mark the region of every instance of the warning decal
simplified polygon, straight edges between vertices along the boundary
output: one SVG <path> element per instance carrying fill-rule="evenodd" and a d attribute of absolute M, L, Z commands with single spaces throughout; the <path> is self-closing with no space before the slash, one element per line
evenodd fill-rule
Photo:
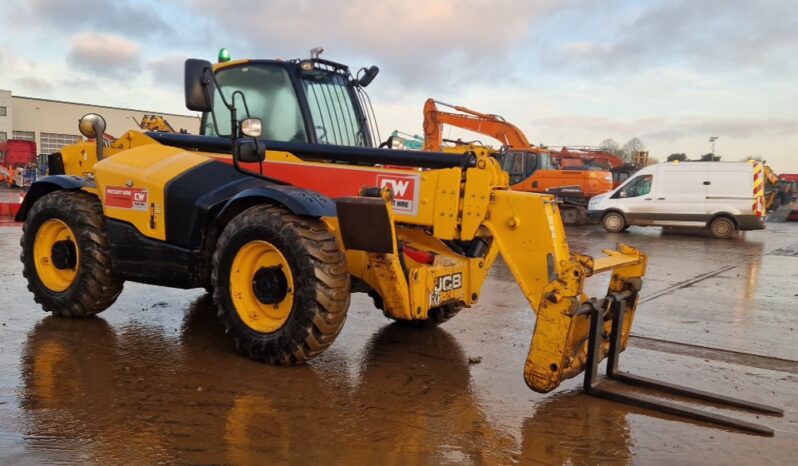
<path fill-rule="evenodd" d="M 148 189 L 107 186 L 105 190 L 105 203 L 106 207 L 112 207 L 124 209 L 128 209 L 146 211 L 148 200 Z"/>
<path fill-rule="evenodd" d="M 418 208 L 419 186 L 420 184 L 419 175 L 379 174 L 377 177 L 377 183 L 380 188 L 390 187 L 394 197 L 393 204 L 393 208 L 395 212 L 411 215 L 416 215 Z"/>

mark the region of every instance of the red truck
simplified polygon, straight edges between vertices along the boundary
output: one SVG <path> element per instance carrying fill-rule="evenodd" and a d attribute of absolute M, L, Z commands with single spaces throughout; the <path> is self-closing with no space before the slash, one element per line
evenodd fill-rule
<path fill-rule="evenodd" d="M 4 181 L 10 186 L 18 185 L 21 186 L 25 184 L 23 180 L 19 179 L 19 175 L 27 168 L 36 163 L 37 159 L 36 150 L 36 143 L 32 141 L 10 139 L 4 142 L 0 142 L 0 181 Z"/>

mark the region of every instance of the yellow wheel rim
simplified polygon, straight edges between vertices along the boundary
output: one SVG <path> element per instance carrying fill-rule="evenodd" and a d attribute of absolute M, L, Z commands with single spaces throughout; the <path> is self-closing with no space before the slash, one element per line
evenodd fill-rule
<path fill-rule="evenodd" d="M 290 315 L 294 298 L 294 288 L 293 279 L 289 264 L 281 252 L 269 242 L 257 240 L 249 242 L 239 249 L 233 261 L 230 276 L 230 292 L 233 304 L 240 319 L 251 329 L 260 333 L 273 333 L 282 327 Z"/>
<path fill-rule="evenodd" d="M 73 232 L 64 222 L 58 219 L 48 219 L 40 226 L 35 236 L 33 250 L 35 267 L 38 277 L 45 287 L 54 292 L 62 292 L 71 286 L 77 276 L 79 264 L 79 249 Z"/>

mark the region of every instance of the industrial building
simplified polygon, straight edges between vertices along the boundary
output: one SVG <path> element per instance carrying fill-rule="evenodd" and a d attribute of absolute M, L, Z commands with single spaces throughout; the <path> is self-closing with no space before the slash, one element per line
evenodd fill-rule
<path fill-rule="evenodd" d="M 10 90 L 0 90 L 0 142 L 10 139 L 31 140 L 36 142 L 38 152 L 46 154 L 57 151 L 63 146 L 74 142 L 82 138 L 78 131 L 77 124 L 80 117 L 88 113 L 97 113 L 103 116 L 107 123 L 108 132 L 114 136 L 119 136 L 129 130 L 139 128 L 138 123 L 146 113 L 164 116 L 176 131 L 183 129 L 191 133 L 198 133 L 200 120 L 198 116 L 184 115 L 160 112 L 156 110 L 141 110 L 71 102 L 13 95 Z"/>

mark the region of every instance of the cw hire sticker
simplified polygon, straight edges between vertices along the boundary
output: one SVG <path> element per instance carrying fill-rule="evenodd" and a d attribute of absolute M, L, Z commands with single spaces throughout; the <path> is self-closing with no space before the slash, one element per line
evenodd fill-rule
<path fill-rule="evenodd" d="M 441 276 L 435 278 L 435 286 L 433 292 L 430 293 L 430 306 L 436 306 L 440 304 L 441 300 L 441 294 L 447 292 L 457 290 L 462 287 L 462 273 L 457 273 Z"/>
<path fill-rule="evenodd" d="M 142 211 L 146 211 L 148 202 L 148 189 L 121 187 L 107 186 L 105 190 L 105 206 L 110 207 Z"/>
<path fill-rule="evenodd" d="M 417 215 L 420 180 L 419 175 L 415 174 L 402 175 L 398 174 L 379 174 L 377 177 L 377 185 L 381 188 L 389 187 L 393 194 L 393 208 L 395 212 L 410 215 Z"/>

